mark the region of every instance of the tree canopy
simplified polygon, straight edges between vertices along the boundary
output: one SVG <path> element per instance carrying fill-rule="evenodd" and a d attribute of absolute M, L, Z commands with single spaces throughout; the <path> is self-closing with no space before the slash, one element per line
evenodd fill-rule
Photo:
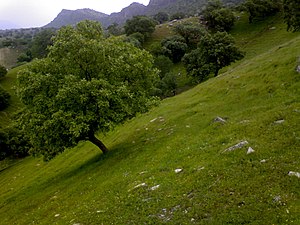
<path fill-rule="evenodd" d="M 179 63 L 186 52 L 188 48 L 187 43 L 186 45 L 185 40 L 182 36 L 176 35 L 165 38 L 165 39 L 162 40 L 161 44 L 162 48 L 162 52 L 167 56 L 175 63 Z"/>
<path fill-rule="evenodd" d="M 7 73 L 7 69 L 2 65 L 0 65 L 0 78 L 4 77 Z"/>
<path fill-rule="evenodd" d="M 213 1 L 209 1 L 208 4 L 203 12 L 204 19 L 207 23 L 207 27 L 212 30 L 217 31 L 229 31 L 233 26 L 235 21 L 235 17 L 232 10 L 223 6 L 223 5 L 219 0 L 215 0 Z"/>
<path fill-rule="evenodd" d="M 96 132 L 106 132 L 115 126 L 133 117 L 138 113 L 146 112 L 157 98 L 151 97 L 153 85 L 158 76 L 157 70 L 153 66 L 153 59 L 150 54 L 133 46 L 116 37 L 104 39 L 100 23 L 91 21 L 79 22 L 76 27 L 69 26 L 61 28 L 53 39 L 53 44 L 49 49 L 48 57 L 35 61 L 19 75 L 17 85 L 18 94 L 25 107 L 18 123 L 27 133 L 33 146 L 32 154 L 43 154 L 46 160 L 50 159 L 66 149 L 74 146 L 80 141 L 88 140 L 95 144 L 105 153 L 108 148 L 95 136 Z"/>
<path fill-rule="evenodd" d="M 135 16 L 131 19 L 126 21 L 126 22 L 124 26 L 125 32 L 128 36 L 135 33 L 139 33 L 143 34 L 145 38 L 147 38 L 154 32 L 156 24 L 156 21 L 146 16 Z"/>
<path fill-rule="evenodd" d="M 202 37 L 196 50 L 194 50 L 185 56 L 183 60 L 187 68 L 187 71 L 189 75 L 194 77 L 200 82 L 206 79 L 210 74 L 214 74 L 214 76 L 217 76 L 220 69 L 226 66 L 239 59 L 243 58 L 243 54 L 235 45 L 233 37 L 225 32 L 218 32 L 214 34 L 208 33 Z"/>
<path fill-rule="evenodd" d="M 295 32 L 296 31 L 300 31 L 300 0 L 283 0 L 283 1 L 284 21 L 286 22 L 288 31 L 290 30 Z"/>

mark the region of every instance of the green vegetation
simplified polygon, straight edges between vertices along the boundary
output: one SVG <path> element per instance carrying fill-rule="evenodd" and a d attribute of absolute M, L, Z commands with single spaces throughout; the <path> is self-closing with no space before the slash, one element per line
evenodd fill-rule
<path fill-rule="evenodd" d="M 272 17 L 265 21 L 255 22 L 249 25 L 243 15 L 231 32 L 246 55 L 244 59 L 220 71 L 220 75 L 200 84 L 194 88 L 177 96 L 163 100 L 161 104 L 146 114 L 135 117 L 100 137 L 104 139 L 110 151 L 105 155 L 101 154 L 95 146 L 88 142 L 80 142 L 76 147 L 67 150 L 47 163 L 38 158 L 28 157 L 7 166 L 7 161 L 0 162 L 0 216 L 2 224 L 149 224 L 288 224 L 300 224 L 300 187 L 299 178 L 289 171 L 299 172 L 300 158 L 300 129 L 299 124 L 300 102 L 300 76 L 295 70 L 300 50 L 300 36 L 296 33 L 287 33 L 284 24 L 276 17 Z M 247 141 L 247 145 L 233 151 L 224 151 L 242 141 Z M 253 153 L 247 154 L 248 147 L 254 149 Z M 173 69 L 180 70 L 180 65 L 176 64 Z M 11 71 L 1 83 L 11 76 Z"/>
<path fill-rule="evenodd" d="M 66 149 L 77 145 L 79 141 L 89 140 L 100 148 L 104 154 L 107 150 L 106 146 L 95 136 L 98 131 L 105 133 L 117 125 L 133 117 L 138 113 L 146 112 L 156 100 L 151 96 L 157 76 L 157 70 L 153 68 L 151 54 L 136 48 L 118 39 L 104 39 L 100 23 L 92 21 L 84 21 L 77 24 L 75 28 L 70 26 L 60 29 L 53 40 L 53 46 L 49 47 L 50 52 L 47 58 L 33 62 L 30 66 L 19 75 L 17 85 L 18 96 L 25 106 L 19 119 L 19 125 L 29 137 L 34 148 L 31 154 L 43 155 L 47 161 Z"/>
<path fill-rule="evenodd" d="M 283 7 L 284 15 L 284 19 L 287 25 L 287 30 L 291 30 L 295 32 L 296 31 L 300 31 L 300 1 L 298 0 L 283 0 Z"/>

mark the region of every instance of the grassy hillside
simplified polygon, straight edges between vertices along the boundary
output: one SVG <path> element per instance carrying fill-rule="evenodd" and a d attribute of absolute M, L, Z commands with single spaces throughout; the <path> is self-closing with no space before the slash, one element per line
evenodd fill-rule
<path fill-rule="evenodd" d="M 255 36 L 252 43 L 244 44 L 246 51 L 254 53 L 216 78 L 211 79 L 186 92 L 175 97 L 163 100 L 160 106 L 145 115 L 141 115 L 106 135 L 101 137 L 111 151 L 104 157 L 92 144 L 83 142 L 48 163 L 29 157 L 0 172 L 0 212 L 1 224 L 176 224 L 300 224 L 300 180 L 295 176 L 288 176 L 289 171 L 300 172 L 300 74 L 295 72 L 295 67 L 300 54 L 300 34 L 290 34 L 276 28 L 270 36 L 267 31 Z M 223 152 L 241 141 L 248 141 L 247 145 L 234 151 Z M 236 36 L 240 36 L 239 44 L 252 36 L 241 34 L 236 27 Z M 217 116 L 224 118 L 226 122 L 213 122 Z M 246 155 L 248 147 L 254 148 L 255 152 Z M 267 40 L 266 36 L 274 38 L 271 45 Z M 259 44 L 264 42 L 268 45 L 258 48 Z"/>

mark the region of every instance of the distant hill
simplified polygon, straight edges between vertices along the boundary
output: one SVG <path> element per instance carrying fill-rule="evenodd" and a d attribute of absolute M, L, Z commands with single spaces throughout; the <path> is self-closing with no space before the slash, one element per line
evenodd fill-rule
<path fill-rule="evenodd" d="M 0 30 L 4 30 L 14 28 L 14 29 L 18 29 L 22 27 L 9 21 L 4 20 L 0 20 Z"/>
<path fill-rule="evenodd" d="M 114 23 L 122 24 L 126 22 L 126 20 L 130 19 L 134 16 L 139 15 L 146 15 L 150 16 L 155 14 L 161 11 L 165 12 L 171 15 L 175 13 L 180 12 L 184 13 L 187 15 L 193 15 L 201 12 L 201 11 L 207 2 L 207 0 L 150 0 L 148 6 L 138 3 L 133 3 L 128 6 L 117 13 L 113 13 L 109 15 L 90 9 L 66 10 L 62 10 L 54 20 L 44 27 L 50 28 L 49 27 L 59 28 L 66 25 L 74 25 L 82 20 L 88 19 L 97 21 L 101 22 L 104 27 L 106 27 Z M 224 4 L 229 5 L 235 5 L 240 3 L 245 0 L 223 0 Z"/>

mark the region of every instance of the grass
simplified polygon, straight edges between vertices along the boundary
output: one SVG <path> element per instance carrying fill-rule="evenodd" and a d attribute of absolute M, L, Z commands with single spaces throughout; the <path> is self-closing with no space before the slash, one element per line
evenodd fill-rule
<path fill-rule="evenodd" d="M 300 75 L 294 71 L 300 52 L 300 35 L 286 33 L 289 37 L 282 41 L 274 37 L 275 44 L 229 68 L 222 74 L 203 83 L 175 97 L 163 100 L 160 106 L 127 122 L 106 135 L 99 135 L 111 151 L 106 155 L 101 155 L 94 145 L 82 141 L 76 148 L 68 150 L 46 164 L 41 159 L 28 157 L 0 172 L 0 212 L 1 224 L 217 224 L 300 224 L 300 185 L 299 178 L 287 175 L 290 170 L 300 172 L 300 129 L 299 125 L 300 105 Z M 249 144 L 241 149 L 230 152 L 222 151 L 246 139 Z M 213 123 L 217 116 L 228 119 L 226 123 Z M 269 36 L 258 35 L 262 42 L 267 42 Z M 256 151 L 248 156 L 246 152 L 249 146 Z M 273 35 L 281 35 L 283 31 L 278 30 Z M 246 48 L 251 51 L 251 43 Z M 175 169 L 183 169 L 178 174 Z M 258 49 L 257 45 L 253 43 L 253 48 Z M 285 122 L 275 123 L 280 120 Z"/>

